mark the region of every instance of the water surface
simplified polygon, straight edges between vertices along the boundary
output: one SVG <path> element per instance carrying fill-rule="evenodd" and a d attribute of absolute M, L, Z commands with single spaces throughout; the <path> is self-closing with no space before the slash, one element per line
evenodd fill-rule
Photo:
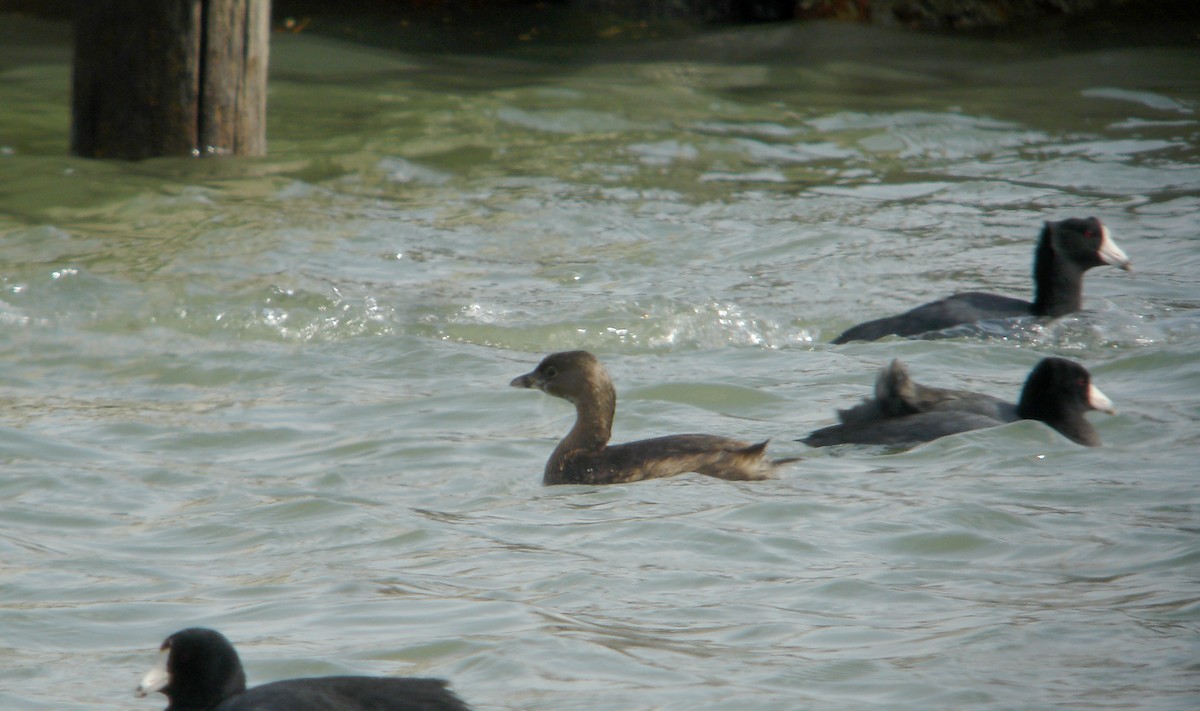
<path fill-rule="evenodd" d="M 478 709 L 1195 708 L 1200 646 L 1200 487 L 1195 476 L 1200 414 L 1200 67 L 1194 47 L 985 42 L 899 35 L 859 28 L 755 29 L 616 52 L 479 57 L 411 55 L 302 35 L 273 37 L 268 159 L 107 163 L 68 158 L 69 46 L 62 28 L 18 25 L 0 52 L 0 673 L 0 706 L 11 709 L 156 709 L 163 700 L 130 698 L 162 637 L 187 625 L 218 627 L 240 647 L 252 684 L 291 676 L 347 673 L 444 676 Z M 1107 446 L 1086 450 L 1031 422 L 962 435 L 900 453 L 869 449 L 809 450 L 795 440 L 869 392 L 877 368 L 900 356 L 919 381 L 1015 397 L 1030 367 L 1049 354 L 1084 362 L 1121 414 L 1092 416 Z M 590 348 L 609 366 L 620 392 L 616 440 L 695 430 L 771 441 L 776 455 L 806 457 L 772 482 L 730 483 L 693 476 L 605 488 L 540 486 L 542 462 L 572 421 L 569 405 L 506 384 L 552 350 Z M 1098 215 L 1135 262 L 1133 274 L 1096 268 L 1085 281 L 1086 312 L 1054 323 L 929 340 L 827 345 L 844 327 L 962 289 L 1029 295 L 1032 244 L 1043 220 Z"/>

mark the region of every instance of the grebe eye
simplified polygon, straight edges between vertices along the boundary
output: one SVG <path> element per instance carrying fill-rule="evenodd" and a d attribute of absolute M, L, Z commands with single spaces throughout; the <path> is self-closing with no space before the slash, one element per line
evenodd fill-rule
<path fill-rule="evenodd" d="M 543 372 L 546 377 L 552 378 L 557 375 L 557 368 L 551 365 L 546 367 Z"/>

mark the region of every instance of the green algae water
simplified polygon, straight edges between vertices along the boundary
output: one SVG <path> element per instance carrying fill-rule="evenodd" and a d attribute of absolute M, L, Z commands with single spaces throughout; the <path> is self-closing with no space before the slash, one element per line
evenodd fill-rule
<path fill-rule="evenodd" d="M 251 684 L 301 675 L 352 674 L 443 676 L 475 708 L 550 710 L 1195 708 L 1200 696 L 1200 404 L 1200 61 L 1194 46 L 1037 45 L 921 37 L 853 27 L 758 28 L 594 55 L 417 56 L 298 34 L 273 37 L 267 159 L 98 163 L 67 156 L 70 39 L 62 27 L 0 19 L 0 304 L 0 707 L 22 711 L 162 709 L 166 700 L 132 698 L 163 637 L 187 625 L 217 627 L 240 648 Z M 919 381 L 1015 398 L 1030 367 L 1049 354 L 1085 363 L 1120 414 L 1090 414 L 1107 446 L 1086 450 L 1031 422 L 947 438 L 909 451 L 809 450 L 796 440 L 868 393 L 878 367 L 899 356 Z M 611 487 L 541 487 L 541 466 L 574 417 L 567 403 L 506 385 L 550 352 L 571 347 L 595 351 L 618 384 L 616 441 L 690 431 L 770 440 L 774 456 L 805 457 L 771 482 L 732 483 L 692 476 Z M 1000 334 L 827 346 L 845 327 L 964 289 L 1030 297 L 1032 245 L 1044 220 L 1097 215 L 1135 263 L 1132 274 L 1098 267 L 1084 281 L 1085 313 Z"/>

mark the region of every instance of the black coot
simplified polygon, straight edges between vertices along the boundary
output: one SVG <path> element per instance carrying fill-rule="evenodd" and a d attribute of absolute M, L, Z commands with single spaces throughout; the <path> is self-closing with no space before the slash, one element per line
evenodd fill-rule
<path fill-rule="evenodd" d="M 1035 251 L 1034 268 L 1035 293 L 1033 302 L 982 292 L 959 293 L 918 307 L 899 315 L 866 322 L 850 328 L 831 343 L 841 344 L 856 340 L 871 341 L 890 335 L 910 336 L 990 319 L 1036 316 L 1055 318 L 1082 310 L 1082 277 L 1087 269 L 1105 264 L 1115 265 L 1129 272 L 1131 261 L 1110 237 L 1107 229 L 1095 218 L 1074 218 L 1056 222 L 1046 222 Z"/>
<path fill-rule="evenodd" d="M 1083 415 L 1091 409 L 1115 414 L 1112 403 L 1091 381 L 1089 372 L 1077 363 L 1061 358 L 1045 358 L 1035 367 L 1026 380 L 1018 403 L 1013 404 L 985 394 L 925 386 L 912 381 L 902 363 L 896 360 L 882 370 L 876 381 L 874 397 L 850 409 L 839 411 L 839 424 L 814 431 L 801 441 L 815 447 L 850 443 L 861 444 L 905 445 L 928 441 L 959 432 L 992 427 L 1023 419 L 1040 420 L 1080 445 L 1099 446 L 1101 442 L 1097 432 Z"/>
<path fill-rule="evenodd" d="M 217 631 L 201 628 L 190 628 L 175 633 L 162 642 L 160 663 L 146 675 L 137 689 L 139 698 L 158 690 L 168 697 L 167 711 L 469 711 L 469 707 L 448 690 L 445 682 L 438 679 L 369 677 L 350 676 L 296 679 L 270 683 L 246 690 L 245 675 L 238 655 L 231 643 Z"/>

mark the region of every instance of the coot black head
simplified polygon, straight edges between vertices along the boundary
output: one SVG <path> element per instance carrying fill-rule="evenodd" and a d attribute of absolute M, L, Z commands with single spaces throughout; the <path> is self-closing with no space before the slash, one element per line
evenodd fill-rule
<path fill-rule="evenodd" d="M 1058 317 L 1082 310 L 1082 284 L 1084 272 L 1092 268 L 1106 264 L 1116 266 L 1126 271 L 1131 271 L 1131 262 L 1125 253 L 1111 238 L 1108 230 L 1096 217 L 1069 219 L 1045 224 L 1035 255 L 1034 271 L 1035 297 L 1030 309 L 1031 313 L 1038 316 Z"/>
<path fill-rule="evenodd" d="M 144 677 L 136 692 L 140 698 L 157 691 L 166 695 L 169 701 L 168 709 L 212 709 L 223 700 L 244 692 L 246 687 L 245 675 L 238 655 L 232 644 L 220 633 L 210 629 L 188 628 L 171 635 L 161 644 L 159 662 Z"/>
<path fill-rule="evenodd" d="M 1017 413 L 1022 418 L 1043 421 L 1077 443 L 1089 446 L 1096 446 L 1100 444 L 1099 436 L 1083 415 L 1092 409 L 1115 415 L 1113 403 L 1092 383 L 1090 374 L 1083 366 L 1063 358 L 1051 357 L 1041 361 L 1030 374 L 1023 388 L 1017 407 Z"/>
<path fill-rule="evenodd" d="M 1131 261 L 1126 254 L 1112 239 L 1107 228 L 1095 216 L 1086 218 L 1072 218 L 1056 222 L 1047 222 L 1044 228 L 1051 233 L 1054 249 L 1061 256 L 1085 269 L 1105 265 L 1115 266 L 1125 271 L 1131 271 L 1132 267 Z"/>

